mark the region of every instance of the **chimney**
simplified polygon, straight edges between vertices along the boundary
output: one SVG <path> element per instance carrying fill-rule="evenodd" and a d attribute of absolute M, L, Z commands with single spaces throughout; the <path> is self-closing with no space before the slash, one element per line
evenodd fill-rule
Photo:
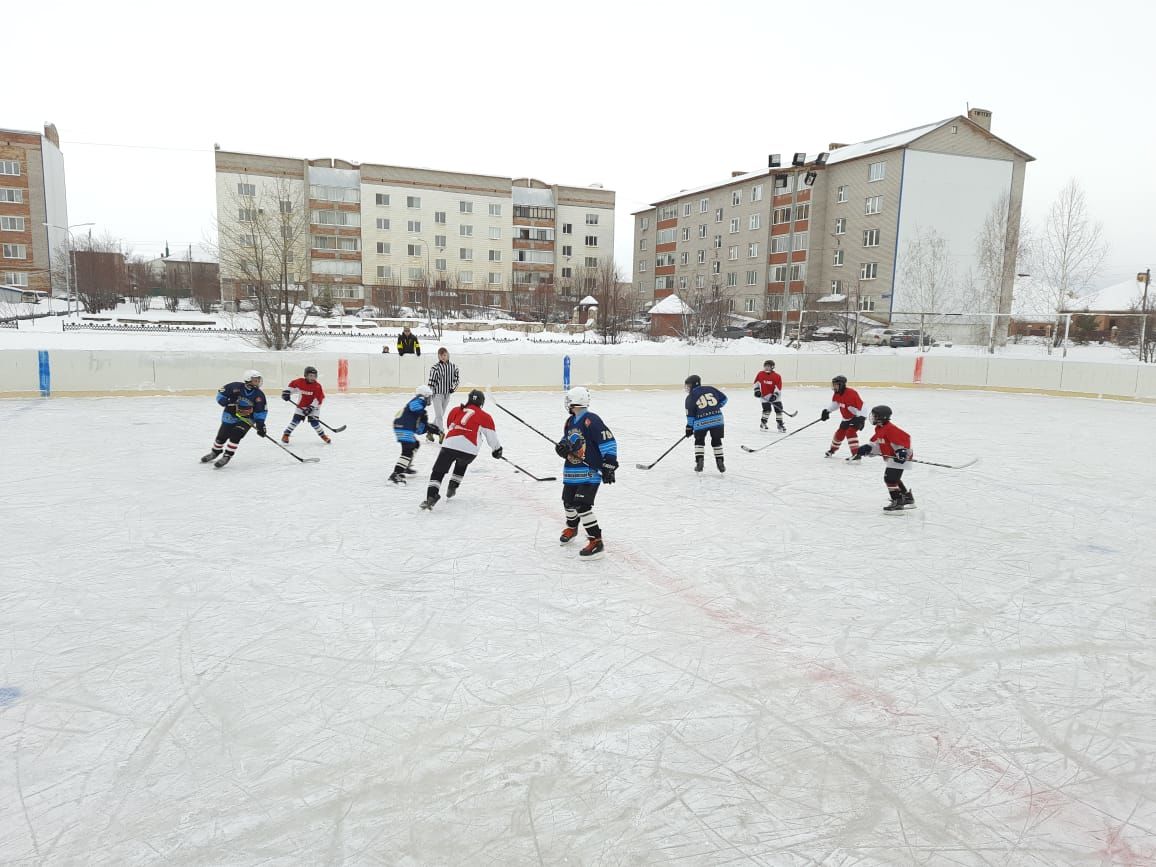
<path fill-rule="evenodd" d="M 732 178 L 741 176 L 747 174 L 747 172 L 742 170 L 732 171 L 731 176 Z"/>
<path fill-rule="evenodd" d="M 988 110 L 980 108 L 969 108 L 968 113 L 968 119 L 989 132 L 991 131 L 991 124 L 992 112 Z"/>
<path fill-rule="evenodd" d="M 60 142 L 58 132 L 54 124 L 50 122 L 45 122 L 44 127 L 44 137 L 51 141 L 58 149 L 60 146 Z"/>
<path fill-rule="evenodd" d="M 847 143 L 829 143 L 828 147 L 828 151 L 833 151 L 847 146 Z"/>

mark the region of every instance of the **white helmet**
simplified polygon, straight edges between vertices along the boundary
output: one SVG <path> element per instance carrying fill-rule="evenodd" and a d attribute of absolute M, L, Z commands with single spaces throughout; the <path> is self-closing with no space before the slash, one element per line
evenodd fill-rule
<path fill-rule="evenodd" d="M 567 405 L 572 406 L 576 405 L 589 408 L 591 400 L 590 391 L 586 388 L 578 385 L 577 387 L 571 388 L 567 394 Z"/>
<path fill-rule="evenodd" d="M 256 370 L 251 369 L 244 372 L 244 382 L 250 382 L 256 379 L 259 380 L 263 380 L 262 374 Z"/>
<path fill-rule="evenodd" d="M 428 400 L 432 398 L 433 393 L 431 388 L 427 385 L 421 385 L 416 388 L 415 393 L 418 396 Z"/>

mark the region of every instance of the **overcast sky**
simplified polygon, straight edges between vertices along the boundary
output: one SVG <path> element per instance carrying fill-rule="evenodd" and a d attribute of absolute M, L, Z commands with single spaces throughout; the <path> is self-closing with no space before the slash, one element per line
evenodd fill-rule
<path fill-rule="evenodd" d="M 47 119 L 58 125 L 65 154 L 70 220 L 124 238 L 136 253 L 158 254 L 167 240 L 174 252 L 211 234 L 214 209 L 213 144 L 228 150 L 439 168 L 579 185 L 598 183 L 617 192 L 617 259 L 630 270 L 631 211 L 681 189 L 722 181 L 734 170 L 764 168 L 767 152 L 820 151 L 831 141 L 856 142 L 966 112 L 967 103 L 993 111 L 993 132 L 1036 157 L 1027 170 L 1025 215 L 1038 225 L 1065 180 L 1078 177 L 1111 245 L 1110 256 L 1095 286 L 1121 281 L 1156 259 L 1156 174 L 1152 156 L 1156 149 L 1156 4 L 1134 0 L 1039 2 L 972 0 L 956 3 L 837 0 L 828 3 L 700 2 L 461 3 L 453 0 L 419 3 L 133 3 L 110 1 L 84 4 L 21 4 L 18 37 L 5 40 L 5 68 L 16 75 L 0 92 L 0 127 L 35 130 Z"/>

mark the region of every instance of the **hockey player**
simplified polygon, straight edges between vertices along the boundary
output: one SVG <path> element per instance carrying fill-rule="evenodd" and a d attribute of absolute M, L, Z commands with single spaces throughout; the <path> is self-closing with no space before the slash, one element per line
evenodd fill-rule
<path fill-rule="evenodd" d="M 432 391 L 427 385 L 416 387 L 415 394 L 396 415 L 393 424 L 394 434 L 401 446 L 401 454 L 388 480 L 396 484 L 406 484 L 406 475 L 417 473 L 411 466 L 414 454 L 420 446 L 417 437 L 429 430 L 440 433 L 440 429 L 430 427 L 426 410 L 432 397 Z"/>
<path fill-rule="evenodd" d="M 719 472 L 725 472 L 725 466 L 722 442 L 724 434 L 724 424 L 722 408 L 727 402 L 727 396 L 713 386 L 703 386 L 699 375 L 690 375 L 684 382 L 687 395 L 685 406 L 687 420 L 685 431 L 686 438 L 695 437 L 695 472 L 702 472 L 704 465 L 705 442 L 709 430 L 712 448 Z"/>
<path fill-rule="evenodd" d="M 458 367 L 450 362 L 448 350 L 443 347 L 438 349 L 437 355 L 438 361 L 430 369 L 428 384 L 433 393 L 432 404 L 434 412 L 434 423 L 440 429 L 445 432 L 445 412 L 449 402 L 450 396 L 456 389 L 459 383 L 459 372 Z M 427 433 L 427 440 L 432 442 L 434 438 L 433 433 Z"/>
<path fill-rule="evenodd" d="M 783 421 L 783 408 L 781 400 L 782 382 L 781 376 L 775 372 L 775 362 L 769 359 L 764 362 L 762 370 L 756 374 L 754 382 L 754 394 L 762 403 L 762 415 L 760 425 L 760 430 L 768 430 L 768 422 L 772 409 L 776 415 L 777 431 L 786 433 L 786 428 Z"/>
<path fill-rule="evenodd" d="M 881 405 L 871 409 L 871 423 L 876 427 L 870 443 L 857 448 L 857 456 L 862 457 L 877 454 L 884 458 L 885 466 L 884 480 L 890 496 L 890 503 L 884 507 L 884 511 L 892 512 L 915 507 L 913 492 L 905 486 L 901 479 L 905 463 L 913 456 L 910 435 L 891 422 L 892 410 L 889 406 Z"/>
<path fill-rule="evenodd" d="M 834 435 L 830 446 L 824 456 L 829 458 L 837 452 L 841 442 L 846 439 L 852 455 L 851 460 L 858 460 L 857 451 L 859 447 L 857 433 L 865 427 L 867 419 L 863 409 L 863 402 L 856 390 L 847 387 L 847 378 L 841 374 L 832 379 L 832 386 L 834 391 L 830 405 L 821 411 L 821 421 L 827 421 L 831 413 L 838 410 L 843 417 Z"/>
<path fill-rule="evenodd" d="M 213 462 L 214 467 L 219 469 L 227 465 L 236 451 L 241 440 L 252 427 L 260 437 L 266 437 L 267 400 L 261 388 L 262 376 L 257 370 L 249 370 L 244 373 L 243 381 L 227 383 L 218 390 L 216 400 L 223 408 L 221 423 L 211 450 L 200 459 L 202 463 Z"/>
<path fill-rule="evenodd" d="M 293 431 L 305 418 L 309 419 L 310 425 L 327 445 L 332 439 L 325 433 L 319 421 L 320 408 L 325 398 L 323 387 L 317 380 L 318 372 L 314 366 L 306 366 L 302 377 L 292 380 L 281 394 L 282 400 L 294 403 L 296 410 L 281 437 L 282 443 L 288 444 Z"/>
<path fill-rule="evenodd" d="M 569 390 L 566 398 L 570 415 L 564 424 L 563 438 L 554 446 L 556 453 L 565 460 L 562 497 L 567 523 L 559 540 L 564 545 L 576 537 L 580 523 L 587 533 L 587 545 L 580 550 L 581 557 L 598 557 L 604 550 L 602 532 L 592 508 L 600 483 L 614 484 L 616 471 L 618 467 L 617 444 L 613 434 L 600 417 L 589 411 L 591 399 L 588 389 L 578 386 Z"/>
<path fill-rule="evenodd" d="M 420 505 L 424 509 L 432 509 L 440 498 L 440 487 L 445 474 L 453 467 L 446 493 L 447 498 L 452 498 L 461 484 L 467 468 L 479 452 L 479 432 L 489 444 L 493 459 L 501 459 L 503 450 L 496 433 L 494 421 L 491 415 L 483 409 L 485 397 L 482 391 L 475 389 L 469 392 L 467 402 L 451 409 L 441 448 L 435 461 L 428 486 L 426 500 Z"/>

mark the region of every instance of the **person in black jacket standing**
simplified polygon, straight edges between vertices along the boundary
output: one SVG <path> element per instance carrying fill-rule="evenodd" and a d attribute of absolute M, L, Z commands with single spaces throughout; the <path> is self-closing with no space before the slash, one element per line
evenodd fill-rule
<path fill-rule="evenodd" d="M 410 353 L 420 357 L 421 353 L 420 342 L 407 325 L 398 337 L 397 342 L 397 350 L 399 357 Z"/>

